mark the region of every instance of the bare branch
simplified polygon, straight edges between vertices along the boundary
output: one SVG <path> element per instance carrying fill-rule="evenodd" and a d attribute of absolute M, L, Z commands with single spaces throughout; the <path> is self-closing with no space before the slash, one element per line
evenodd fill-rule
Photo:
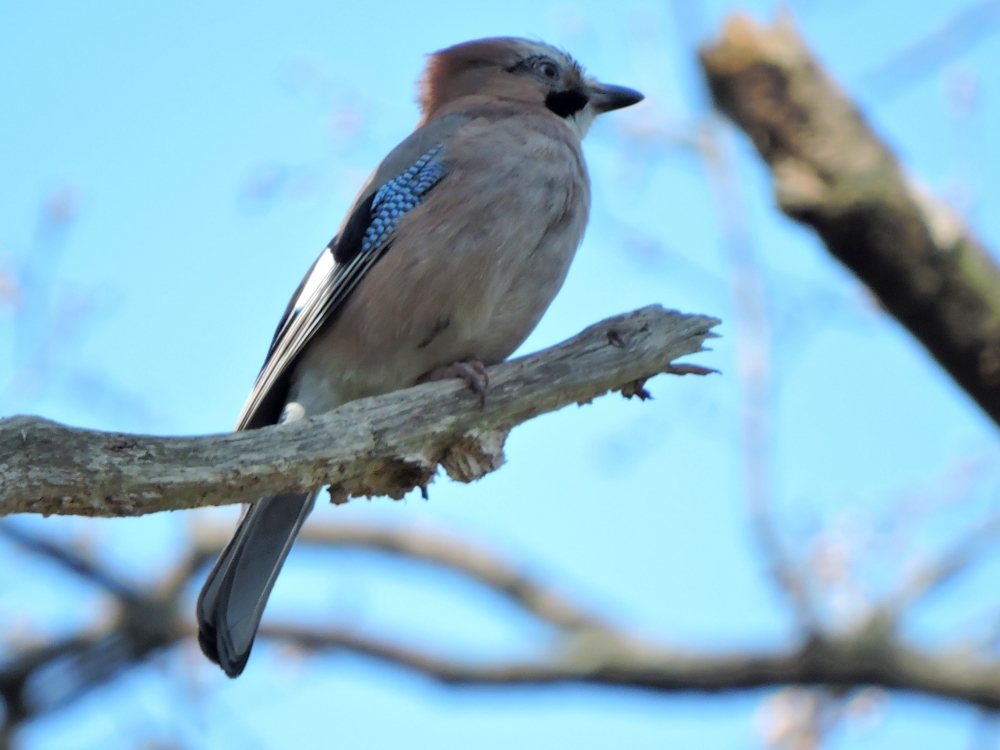
<path fill-rule="evenodd" d="M 162 438 L 74 429 L 35 417 L 0 419 L 0 515 L 23 512 L 101 516 L 131 516 L 165 510 L 248 502 L 279 492 L 307 491 L 330 483 L 335 497 L 388 495 L 396 498 L 431 481 L 441 464 L 453 479 L 471 482 L 503 464 L 503 441 L 512 426 L 573 403 L 584 403 L 609 391 L 669 370 L 674 359 L 700 351 L 717 319 L 701 316 L 690 316 L 652 306 L 596 324 L 567 342 L 539 353 L 492 367 L 485 408 L 459 381 L 441 381 L 350 403 L 329 413 L 290 424 L 224 435 L 189 438 Z"/>
<path fill-rule="evenodd" d="M 960 9 L 955 15 L 929 35 L 897 54 L 861 79 L 860 88 L 872 99 L 887 99 L 964 52 L 982 38 L 995 31 L 1000 24 L 1000 0 L 985 0 Z"/>
<path fill-rule="evenodd" d="M 794 611 L 799 629 L 808 634 L 817 629 L 817 623 L 805 580 L 786 550 L 775 523 L 770 475 L 770 345 L 764 285 L 748 225 L 743 199 L 717 115 L 709 116 L 701 132 L 700 147 L 719 212 L 726 248 L 733 271 L 733 296 L 737 313 L 737 361 L 742 393 L 741 418 L 744 488 L 750 525 L 772 581 L 786 596 Z"/>
<path fill-rule="evenodd" d="M 91 628 L 71 637 L 46 643 L 25 645 L 10 658 L 0 663 L 0 695 L 6 708 L 6 727 L 0 725 L 0 738 L 13 727 L 69 703 L 116 676 L 124 669 L 144 661 L 154 652 L 171 645 L 191 634 L 193 628 L 177 617 L 182 592 L 179 588 L 168 598 L 159 598 L 154 591 L 131 600 L 119 598 L 114 616 L 101 621 Z"/>
<path fill-rule="evenodd" d="M 544 585 L 503 558 L 467 541 L 451 536 L 410 528 L 322 523 L 307 523 L 300 533 L 297 542 L 326 547 L 358 547 L 450 569 L 468 577 L 508 598 L 537 618 L 563 629 L 605 628 L 603 621 L 589 613 L 557 591 Z M 195 529 L 196 549 L 217 552 L 228 539 L 232 529 L 200 525 Z"/>
<path fill-rule="evenodd" d="M 954 579 L 983 557 L 985 552 L 1000 541 L 1000 514 L 991 517 L 966 534 L 962 535 L 951 543 L 948 548 L 933 561 L 917 570 L 900 588 L 897 594 L 888 600 L 887 609 L 899 616 L 919 601 Z"/>
<path fill-rule="evenodd" d="M 95 584 L 109 593 L 124 600 L 135 601 L 140 597 L 132 588 L 91 560 L 75 553 L 65 547 L 26 532 L 6 520 L 0 522 L 0 534 L 36 555 L 48 559 L 63 568 Z"/>
<path fill-rule="evenodd" d="M 319 526 L 314 525 L 304 530 L 302 541 L 343 546 L 366 547 L 386 553 L 415 559 L 457 571 L 506 596 L 535 616 L 561 628 L 572 629 L 604 626 L 598 618 L 588 613 L 559 593 L 545 586 L 507 561 L 482 548 L 457 539 L 409 529 L 388 529 L 375 527 Z"/>
<path fill-rule="evenodd" d="M 3 700 L 6 713 L 6 723 L 13 726 L 34 714 L 35 707 L 30 704 L 26 689 L 29 678 L 39 669 L 56 660 L 89 648 L 100 636 L 96 634 L 87 634 L 54 641 L 26 648 L 0 666 L 0 696 Z"/>
<path fill-rule="evenodd" d="M 315 629 L 266 623 L 259 630 L 262 636 L 285 640 L 305 649 L 347 649 L 408 668 L 448 684 L 510 686 L 571 682 L 642 689 L 658 692 L 726 692 L 787 685 L 825 686 L 838 689 L 872 686 L 963 701 L 990 709 L 1000 708 L 1000 660 L 985 661 L 961 654 L 933 654 L 901 644 L 886 630 L 871 628 L 833 639 L 814 638 L 795 651 L 781 652 L 700 654 L 637 644 L 611 632 L 596 635 L 588 643 L 588 648 L 538 661 L 483 662 L 459 660 L 373 638 L 344 629 Z"/>
<path fill-rule="evenodd" d="M 404 667 L 449 684 L 510 686 L 572 682 L 645 689 L 657 692 L 705 692 L 734 691 L 786 685 L 825 686 L 837 695 L 852 688 L 877 687 L 959 700 L 990 709 L 1000 708 L 1000 659 L 983 659 L 971 652 L 946 651 L 935 653 L 913 648 L 900 640 L 889 617 L 875 617 L 857 629 L 838 636 L 813 636 L 793 650 L 771 652 L 701 653 L 665 646 L 624 631 L 592 615 L 551 616 L 553 612 L 585 613 L 584 609 L 556 591 L 549 591 L 502 559 L 480 549 L 426 532 L 398 531 L 372 527 L 306 526 L 302 538 L 316 544 L 362 546 L 448 567 L 515 599 L 528 613 L 563 627 L 564 637 L 548 655 L 538 659 L 506 661 L 469 661 L 370 636 L 345 628 L 310 628 L 265 620 L 260 635 L 286 641 L 307 650 L 346 649 Z M 518 591 L 543 592 L 541 600 L 558 601 L 558 607 L 537 606 L 538 597 L 511 594 L 511 581 L 517 581 Z M 210 531 L 202 540 L 224 540 L 224 536 Z"/>
<path fill-rule="evenodd" d="M 845 264 L 878 296 L 885 308 L 916 336 L 938 361 L 995 422 L 1000 423 L 1000 267 L 954 213 L 907 178 L 888 147 L 877 138 L 855 106 L 821 68 L 786 17 L 769 30 L 738 14 L 728 21 L 719 40 L 702 50 L 701 58 L 716 104 L 746 131 L 772 169 L 778 202 L 785 214 L 816 229 L 832 254 Z"/>
<path fill-rule="evenodd" d="M 969 651 L 926 652 L 901 642 L 887 618 L 873 618 L 862 628 L 834 637 L 812 637 L 793 649 L 780 651 L 704 653 L 658 644 L 604 622 L 566 596 L 541 584 L 497 555 L 444 536 L 408 530 L 314 524 L 303 529 L 302 541 L 325 546 L 358 546 L 450 568 L 510 598 L 530 614 L 557 626 L 562 636 L 551 651 L 537 659 L 498 661 L 467 660 L 341 628 L 310 628 L 265 620 L 259 635 L 288 642 L 306 650 L 346 649 L 415 671 L 447 684 L 469 686 L 523 686 L 570 682 L 615 687 L 636 688 L 659 693 L 739 691 L 790 685 L 826 687 L 835 697 L 853 688 L 878 687 L 962 701 L 991 710 L 1000 709 L 1000 659 L 986 659 Z M 128 665 L 142 662 L 153 652 L 194 636 L 194 625 L 176 618 L 184 586 L 175 586 L 167 599 L 153 594 L 132 605 L 125 604 L 120 615 L 96 634 L 85 634 L 62 643 L 29 649 L 0 668 L 0 693 L 18 709 L 7 731 L 49 707 L 34 708 L 25 703 L 25 685 L 32 674 L 66 655 L 73 656 L 74 698 Z M 226 539 L 220 528 L 198 528 L 189 558 L 199 560 Z M 178 568 L 193 575 L 198 567 L 187 561 Z M 111 654 L 103 644 L 119 644 Z"/>

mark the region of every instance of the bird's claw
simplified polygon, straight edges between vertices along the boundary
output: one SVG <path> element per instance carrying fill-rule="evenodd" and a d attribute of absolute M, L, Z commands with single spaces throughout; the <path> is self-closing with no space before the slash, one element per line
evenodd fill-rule
<path fill-rule="evenodd" d="M 426 376 L 425 381 L 434 381 L 453 378 L 462 378 L 479 397 L 481 408 L 485 406 L 486 393 L 489 383 L 489 377 L 485 365 L 481 362 L 476 360 L 456 362 L 450 365 L 437 368 Z"/>

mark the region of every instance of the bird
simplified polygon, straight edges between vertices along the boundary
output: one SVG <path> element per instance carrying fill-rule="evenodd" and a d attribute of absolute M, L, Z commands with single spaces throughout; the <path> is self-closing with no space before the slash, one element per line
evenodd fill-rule
<path fill-rule="evenodd" d="M 590 183 L 581 144 L 596 116 L 638 103 L 644 96 L 633 89 L 597 82 L 567 53 L 540 41 L 500 36 L 464 42 L 430 54 L 417 88 L 421 117 L 414 131 L 389 153 L 365 183 L 335 235 L 307 272 L 280 320 L 261 369 L 236 424 L 236 430 L 254 429 L 320 414 L 352 400 L 377 395 L 431 380 L 462 378 L 483 401 L 488 385 L 487 367 L 505 360 L 531 333 L 561 287 L 585 231 L 590 205 Z M 231 678 L 244 672 L 270 591 L 297 535 L 316 500 L 317 492 L 279 494 L 251 503 L 205 581 L 195 606 L 200 648 Z"/>

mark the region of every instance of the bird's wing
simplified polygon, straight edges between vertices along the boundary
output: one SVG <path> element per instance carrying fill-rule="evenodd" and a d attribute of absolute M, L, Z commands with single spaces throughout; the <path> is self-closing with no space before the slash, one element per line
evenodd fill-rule
<path fill-rule="evenodd" d="M 444 139 L 468 119 L 455 116 L 442 118 L 417 130 L 389 154 L 363 189 L 338 233 L 316 260 L 294 294 L 277 328 L 265 361 L 237 422 L 236 430 L 251 429 L 275 423 L 284 405 L 293 364 L 319 329 L 339 307 L 366 273 L 391 246 L 393 231 L 404 214 L 422 202 L 428 193 L 446 174 L 442 160 Z"/>

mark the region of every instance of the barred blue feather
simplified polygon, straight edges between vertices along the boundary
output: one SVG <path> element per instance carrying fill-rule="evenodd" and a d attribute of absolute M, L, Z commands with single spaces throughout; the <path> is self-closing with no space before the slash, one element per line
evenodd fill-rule
<path fill-rule="evenodd" d="M 371 221 L 365 232 L 361 247 L 361 254 L 378 249 L 384 245 L 404 214 L 411 210 L 421 203 L 428 192 L 444 175 L 444 171 L 440 164 L 431 160 L 442 150 L 442 144 L 438 144 L 429 150 L 401 175 L 388 181 L 376 192 L 371 205 Z"/>

